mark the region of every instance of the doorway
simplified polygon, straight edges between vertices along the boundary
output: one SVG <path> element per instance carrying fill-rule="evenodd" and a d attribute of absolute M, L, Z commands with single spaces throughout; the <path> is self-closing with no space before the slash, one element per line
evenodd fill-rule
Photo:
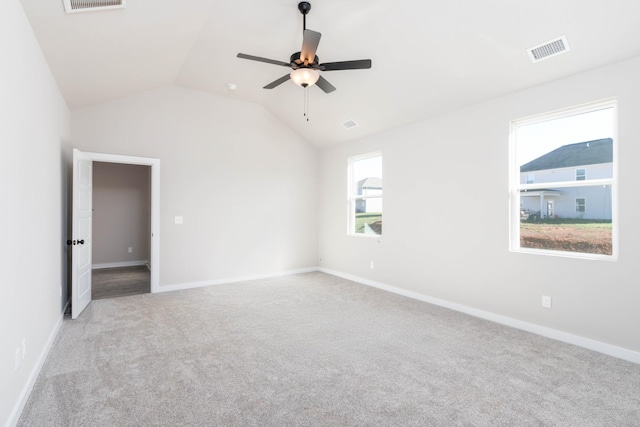
<path fill-rule="evenodd" d="M 133 165 L 142 165 L 150 167 L 150 200 L 149 265 L 150 287 L 151 294 L 159 291 L 160 258 L 159 254 L 160 246 L 159 222 L 160 218 L 160 160 L 158 159 L 108 154 L 83 152 L 74 148 L 73 155 L 72 201 L 71 218 L 71 235 L 67 243 L 71 248 L 71 317 L 75 320 L 91 302 L 92 274 L 92 215 L 93 207 L 92 200 L 93 162 L 100 162 Z"/>
<path fill-rule="evenodd" d="M 93 176 L 92 207 L 93 213 L 92 228 L 92 300 L 150 293 L 150 275 L 151 191 L 151 166 L 136 165 L 93 161 Z"/>
<path fill-rule="evenodd" d="M 553 218 L 554 214 L 554 202 L 550 200 L 547 200 L 546 203 L 546 218 Z"/>

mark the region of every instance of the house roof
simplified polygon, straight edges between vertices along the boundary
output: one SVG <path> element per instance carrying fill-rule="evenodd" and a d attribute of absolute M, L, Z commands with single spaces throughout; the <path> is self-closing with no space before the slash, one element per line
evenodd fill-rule
<path fill-rule="evenodd" d="M 566 145 L 560 147 L 521 166 L 520 172 L 527 172 L 590 165 L 594 164 L 611 163 L 613 160 L 613 142 L 611 138 L 605 138 L 596 140 L 588 141 Z"/>
<path fill-rule="evenodd" d="M 360 188 L 381 189 L 382 187 L 382 179 L 377 177 L 369 177 L 358 181 L 358 187 Z"/>

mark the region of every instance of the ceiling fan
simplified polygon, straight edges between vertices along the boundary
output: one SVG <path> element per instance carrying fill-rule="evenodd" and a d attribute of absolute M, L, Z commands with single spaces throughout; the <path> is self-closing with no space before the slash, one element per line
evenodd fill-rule
<path fill-rule="evenodd" d="M 286 62 L 259 57 L 242 53 L 238 53 L 236 57 L 245 59 L 278 65 L 291 68 L 293 71 L 274 81 L 264 86 L 264 89 L 272 89 L 291 79 L 297 84 L 305 88 L 315 84 L 326 93 L 334 92 L 336 88 L 324 78 L 320 75 L 320 71 L 367 69 L 371 68 L 372 62 L 370 59 L 335 62 L 323 63 L 319 63 L 319 59 L 316 53 L 319 43 L 321 37 L 321 33 L 311 30 L 306 29 L 306 16 L 309 12 L 312 5 L 308 2 L 299 2 L 298 9 L 303 16 L 303 41 L 301 51 L 291 55 L 290 62 Z"/>

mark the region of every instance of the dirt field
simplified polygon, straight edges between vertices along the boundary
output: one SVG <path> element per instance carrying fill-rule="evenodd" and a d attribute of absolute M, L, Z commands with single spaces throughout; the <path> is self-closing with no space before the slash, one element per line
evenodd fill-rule
<path fill-rule="evenodd" d="M 520 235 L 521 233 L 520 241 L 521 247 L 588 253 L 610 255 L 612 254 L 612 239 L 611 226 L 597 224 L 569 225 L 537 224 L 521 224 Z"/>

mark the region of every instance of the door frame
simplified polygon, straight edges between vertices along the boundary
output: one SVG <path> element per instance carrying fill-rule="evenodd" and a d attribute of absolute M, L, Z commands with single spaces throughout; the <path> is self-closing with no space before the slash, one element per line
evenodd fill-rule
<path fill-rule="evenodd" d="M 555 210 L 554 201 L 549 199 L 547 199 L 546 202 L 546 217 L 551 218 L 553 218 L 555 214 Z"/>
<path fill-rule="evenodd" d="M 99 153 L 83 152 L 89 160 L 109 163 L 126 164 L 147 166 L 151 166 L 151 191 L 150 252 L 150 289 L 151 293 L 159 292 L 160 252 L 160 160 L 155 158 L 151 158 Z"/>

